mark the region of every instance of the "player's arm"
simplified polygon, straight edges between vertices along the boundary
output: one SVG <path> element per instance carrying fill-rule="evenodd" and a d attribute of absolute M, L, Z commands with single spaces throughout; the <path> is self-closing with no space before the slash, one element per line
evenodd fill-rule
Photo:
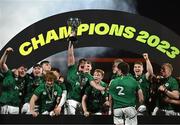
<path fill-rule="evenodd" d="M 33 117 L 37 117 L 38 113 L 34 111 L 35 107 L 35 103 L 38 99 L 38 95 L 37 97 L 34 93 L 32 97 L 31 96 L 30 105 L 30 111 L 33 116 Z"/>
<path fill-rule="evenodd" d="M 146 69 L 147 71 L 145 75 L 146 75 L 146 79 L 149 80 L 149 77 L 152 76 L 153 76 L 153 68 L 151 63 L 149 59 L 149 57 L 147 53 L 143 53 L 143 56 L 146 62 Z"/>
<path fill-rule="evenodd" d="M 141 89 L 138 89 L 137 93 L 138 95 L 139 103 L 142 104 L 143 104 L 144 100 L 144 98 L 143 93 Z"/>
<path fill-rule="evenodd" d="M 13 49 L 10 47 L 8 47 L 5 51 L 1 58 L 0 63 L 0 68 L 3 72 L 7 72 L 8 70 L 8 66 L 6 65 L 6 61 L 8 56 L 12 51 L 13 53 Z"/>
<path fill-rule="evenodd" d="M 177 105 L 180 105 L 180 100 L 178 98 L 177 100 L 169 98 L 170 97 L 166 97 L 164 100 L 165 102 Z"/>
<path fill-rule="evenodd" d="M 51 116 L 56 115 L 56 116 L 60 115 L 63 104 L 62 103 L 62 99 L 63 91 L 61 87 L 59 86 L 57 86 L 57 95 L 56 104 L 53 111 L 53 114 L 50 114 Z M 61 103 L 61 104 L 60 105 L 60 103 Z"/>
<path fill-rule="evenodd" d="M 107 114 L 111 115 L 112 113 L 112 97 L 113 96 L 109 95 L 109 113 Z"/>
<path fill-rule="evenodd" d="M 58 106 L 61 107 L 63 106 L 66 100 L 67 94 L 67 90 L 63 90 L 62 95 L 60 102 Z"/>
<path fill-rule="evenodd" d="M 104 99 L 106 100 L 104 104 L 107 106 L 110 106 L 109 98 L 107 97 Z"/>
<path fill-rule="evenodd" d="M 58 98 L 57 96 L 56 103 L 57 103 L 53 111 L 53 114 L 49 114 L 52 116 L 56 115 L 56 116 L 60 115 L 62 107 L 62 105 L 60 105 L 60 103 L 62 99 L 62 97 L 60 95 Z"/>
<path fill-rule="evenodd" d="M 88 117 L 89 116 L 89 112 L 87 111 L 87 107 L 86 103 L 87 95 L 83 95 L 82 100 L 82 107 L 84 114 L 85 117 Z"/>
<path fill-rule="evenodd" d="M 165 93 L 168 97 L 176 99 L 179 99 L 179 92 L 176 90 L 171 91 L 167 90 L 166 92 L 165 90 Z"/>
<path fill-rule="evenodd" d="M 90 85 L 96 89 L 101 91 L 105 91 L 106 89 L 107 88 L 100 86 L 102 85 L 96 84 L 94 80 L 92 80 L 91 82 L 90 80 Z"/>
<path fill-rule="evenodd" d="M 173 99 L 179 99 L 179 91 L 177 90 L 170 91 L 163 85 L 161 85 L 158 89 L 163 92 L 169 97 Z"/>
<path fill-rule="evenodd" d="M 74 50 L 73 43 L 72 45 L 71 41 L 69 41 L 68 50 L 68 66 L 74 65 L 75 63 Z M 75 34 L 71 33 L 70 36 L 74 35 Z"/>

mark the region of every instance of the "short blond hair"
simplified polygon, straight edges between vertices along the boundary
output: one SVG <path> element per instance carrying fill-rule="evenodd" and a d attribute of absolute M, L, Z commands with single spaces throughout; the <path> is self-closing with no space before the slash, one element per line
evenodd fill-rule
<path fill-rule="evenodd" d="M 103 70 L 101 69 L 96 69 L 94 72 L 100 73 L 102 76 L 103 77 L 104 77 L 104 73 L 105 74 Z"/>
<path fill-rule="evenodd" d="M 124 62 L 124 60 L 120 58 L 117 59 L 116 60 L 115 58 L 114 63 L 118 63 L 118 64 L 122 62 Z"/>
<path fill-rule="evenodd" d="M 161 66 L 164 67 L 165 66 L 169 68 L 172 73 L 173 69 L 173 68 L 171 64 L 169 63 L 165 63 Z"/>

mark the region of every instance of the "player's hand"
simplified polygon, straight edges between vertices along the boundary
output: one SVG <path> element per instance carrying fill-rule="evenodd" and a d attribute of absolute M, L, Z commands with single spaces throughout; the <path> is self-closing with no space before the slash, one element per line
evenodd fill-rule
<path fill-rule="evenodd" d="M 87 117 L 91 114 L 87 111 L 88 112 L 84 112 L 84 116 Z"/>
<path fill-rule="evenodd" d="M 57 106 L 54 110 L 54 114 L 57 116 L 60 115 L 61 109 L 61 107 Z"/>
<path fill-rule="evenodd" d="M 164 99 L 165 102 L 170 103 L 171 103 L 171 99 L 170 98 L 166 96 Z"/>
<path fill-rule="evenodd" d="M 32 111 L 31 112 L 31 113 L 33 117 L 36 117 L 40 114 L 38 112 Z"/>
<path fill-rule="evenodd" d="M 72 31 L 70 35 L 70 38 L 72 36 L 76 36 L 76 32 L 74 31 Z"/>
<path fill-rule="evenodd" d="M 109 86 L 105 87 L 105 90 L 103 91 L 109 91 Z"/>
<path fill-rule="evenodd" d="M 6 54 L 8 54 L 14 51 L 11 47 L 9 47 L 5 50 Z"/>
<path fill-rule="evenodd" d="M 64 81 L 64 77 L 62 76 L 60 76 L 58 80 L 59 83 L 63 83 Z"/>
<path fill-rule="evenodd" d="M 106 106 L 110 106 L 110 103 L 111 102 L 107 101 L 103 104 Z"/>
<path fill-rule="evenodd" d="M 148 54 L 149 53 L 143 53 L 143 57 L 145 60 L 149 59 Z"/>
<path fill-rule="evenodd" d="M 159 86 L 158 90 L 162 92 L 165 92 L 166 88 L 164 85 L 160 85 L 162 86 Z"/>
<path fill-rule="evenodd" d="M 111 115 L 112 113 L 111 108 L 109 108 L 108 115 Z"/>

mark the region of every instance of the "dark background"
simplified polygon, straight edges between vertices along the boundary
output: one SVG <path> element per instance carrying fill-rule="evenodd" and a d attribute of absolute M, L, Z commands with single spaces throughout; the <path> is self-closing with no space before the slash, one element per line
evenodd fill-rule
<path fill-rule="evenodd" d="M 147 17 L 156 21 L 164 25 L 170 29 L 172 30 L 179 35 L 180 35 L 180 20 L 179 16 L 180 10 L 180 5 L 178 1 L 179 0 L 137 0 L 137 10 L 140 15 Z"/>

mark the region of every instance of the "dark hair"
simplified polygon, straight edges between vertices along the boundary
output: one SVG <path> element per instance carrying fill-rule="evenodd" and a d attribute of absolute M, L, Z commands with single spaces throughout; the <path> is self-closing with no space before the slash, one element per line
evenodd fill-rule
<path fill-rule="evenodd" d="M 55 71 L 59 73 L 60 75 L 60 72 L 61 74 L 60 69 L 53 67 L 52 69 L 51 67 L 51 71 Z"/>
<path fill-rule="evenodd" d="M 87 59 L 83 58 L 79 60 L 78 63 L 78 69 L 80 65 L 80 64 L 87 61 Z"/>
<path fill-rule="evenodd" d="M 46 60 L 44 61 L 43 61 L 40 63 L 41 67 L 44 63 L 48 63 L 49 65 L 50 62 Z"/>
<path fill-rule="evenodd" d="M 118 69 L 120 69 L 123 75 L 124 74 L 125 75 L 129 73 L 130 67 L 129 69 L 129 64 L 125 62 L 122 62 L 118 64 Z"/>
<path fill-rule="evenodd" d="M 78 64 L 83 63 L 81 62 L 86 62 L 88 60 L 84 58 L 83 58 L 79 60 Z"/>
<path fill-rule="evenodd" d="M 43 66 L 39 64 L 35 64 L 33 67 L 33 68 L 37 67 L 41 67 Z"/>
<path fill-rule="evenodd" d="M 93 63 L 91 61 L 87 60 L 88 61 L 86 61 L 88 65 L 89 63 L 92 67 Z"/>
<path fill-rule="evenodd" d="M 28 67 L 24 64 L 20 64 L 22 65 L 18 65 L 17 68 L 17 69 L 21 67 L 27 68 Z"/>

